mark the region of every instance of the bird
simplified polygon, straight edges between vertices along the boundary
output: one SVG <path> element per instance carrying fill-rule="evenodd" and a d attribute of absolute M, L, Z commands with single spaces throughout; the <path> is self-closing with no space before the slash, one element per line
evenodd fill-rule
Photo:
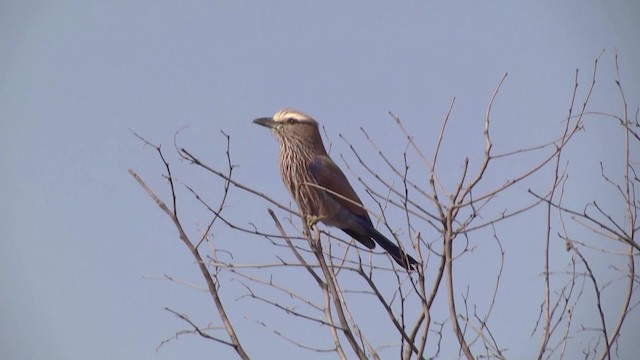
<path fill-rule="evenodd" d="M 279 143 L 279 164 L 281 177 L 307 223 L 310 228 L 320 222 L 328 226 L 338 228 L 369 249 L 374 249 L 377 243 L 402 267 L 408 270 L 416 270 L 417 261 L 376 229 L 358 196 L 342 171 L 328 155 L 321 138 L 317 121 L 310 116 L 292 109 L 284 109 L 277 112 L 271 117 L 255 118 L 254 123 L 271 129 Z"/>

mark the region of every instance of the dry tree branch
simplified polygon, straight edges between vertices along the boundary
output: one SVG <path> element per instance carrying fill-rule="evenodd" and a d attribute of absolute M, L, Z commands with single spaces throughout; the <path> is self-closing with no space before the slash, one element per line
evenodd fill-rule
<path fill-rule="evenodd" d="M 275 289 L 291 298 L 292 298 L 302 303 L 312 309 L 319 312 L 323 312 L 324 310 L 322 306 L 313 302 L 299 293 L 276 282 L 271 278 L 268 281 L 266 280 L 255 277 L 242 272 L 236 271 L 235 272 L 233 268 L 229 269 L 239 276 L 251 282 L 265 286 Z M 238 280 L 241 284 L 247 288 L 252 288 L 240 280 Z"/>
<path fill-rule="evenodd" d="M 340 283 L 337 279 L 337 275 L 341 268 L 334 265 L 331 257 L 329 257 L 330 267 L 332 278 L 336 280 L 334 282 L 336 289 L 336 293 L 338 294 L 340 303 L 342 304 L 342 308 L 344 311 L 345 316 L 350 324 L 353 330 L 354 334 L 360 341 L 367 350 L 375 360 L 380 360 L 380 357 L 376 350 L 362 333 L 358 324 L 354 319 L 349 309 L 349 307 L 344 297 L 345 291 L 341 288 Z M 329 248 L 331 245 L 329 242 Z"/>
<path fill-rule="evenodd" d="M 214 280 L 210 273 L 197 248 L 191 241 L 183 228 L 178 216 L 177 209 L 177 203 L 174 182 L 169 164 L 165 159 L 160 147 L 152 144 L 138 135 L 134 133 L 140 139 L 156 149 L 167 171 L 167 179 L 171 188 L 172 200 L 172 209 L 169 208 L 147 185 L 138 175 L 134 170 L 129 169 L 129 173 L 156 203 L 165 214 L 171 219 L 179 233 L 179 237 L 187 247 L 194 258 L 195 258 L 199 268 L 207 284 L 208 289 L 219 315 L 230 338 L 229 344 L 236 352 L 241 359 L 249 359 L 248 355 L 245 351 L 226 312 L 225 308 L 220 297 Z"/>
<path fill-rule="evenodd" d="M 551 335 L 550 330 L 551 325 L 550 300 L 549 256 L 551 217 L 551 212 L 554 193 L 557 188 L 560 177 L 559 171 L 561 155 L 565 145 L 573 136 L 581 126 L 582 122 L 582 118 L 590 99 L 596 83 L 596 77 L 598 65 L 598 61 L 602 53 L 594 60 L 594 66 L 592 74 L 592 80 L 586 95 L 581 109 L 575 120 L 573 127 L 570 127 L 571 121 L 573 117 L 573 110 L 577 95 L 579 70 L 576 70 L 574 86 L 570 106 L 568 110 L 568 114 L 565 120 L 565 128 L 560 143 L 553 155 L 555 159 L 554 176 L 552 183 L 551 190 L 547 204 L 547 229 L 545 247 L 544 280 L 545 284 L 545 318 L 542 337 L 538 355 L 539 360 L 544 354 Z"/>
<path fill-rule="evenodd" d="M 280 222 L 275 214 L 272 209 L 268 209 L 268 213 L 272 218 L 276 226 L 289 247 L 299 262 L 304 265 L 307 270 L 317 283 L 320 284 L 323 282 L 321 278 L 316 273 L 311 265 L 305 260 L 297 249 L 291 241 L 290 237 L 286 233 Z"/>
<path fill-rule="evenodd" d="M 270 331 L 281 338 L 294 345 L 302 349 L 308 350 L 319 353 L 324 353 L 335 352 L 335 349 L 323 349 L 316 347 L 311 347 L 313 346 L 303 344 L 298 341 L 291 338 L 283 334 L 283 333 L 262 321 L 254 321 L 258 324 L 264 328 Z"/>
<path fill-rule="evenodd" d="M 337 327 L 333 319 L 330 304 L 330 298 L 331 296 L 324 281 L 320 277 L 296 250 L 293 246 L 276 216 L 274 212 L 269 208 L 269 213 L 281 233 L 300 262 L 304 264 L 306 268 L 321 289 L 323 294 L 324 302 L 324 313 L 328 323 L 330 324 L 329 329 L 332 337 L 334 341 L 335 349 L 341 359 L 346 360 L 347 358 L 337 333 Z M 343 323 L 341 330 L 348 331 L 348 328 L 345 328 Z M 321 253 L 320 257 L 324 258 Z"/>
<path fill-rule="evenodd" d="M 444 136 L 445 130 L 449 121 L 450 116 L 454 106 L 456 98 L 453 97 L 445 117 L 442 122 L 441 129 L 438 136 L 431 165 L 425 164 L 428 169 L 438 183 L 440 189 L 445 196 L 450 196 L 445 188 L 438 178 L 435 170 L 442 143 Z"/>
<path fill-rule="evenodd" d="M 408 201 L 419 213 L 410 209 L 407 210 L 414 216 L 419 217 L 431 224 L 435 221 L 440 221 L 437 216 L 432 214 L 422 206 L 415 201 L 407 198 L 390 184 L 380 177 L 379 173 L 372 169 L 363 159 L 350 142 L 345 138 L 340 135 L 340 136 L 348 145 L 361 166 L 379 182 L 393 194 L 401 198 L 401 202 Z M 348 170 L 354 175 L 359 182 L 363 184 L 368 192 L 400 209 L 404 209 L 403 205 L 391 199 L 387 196 L 380 194 L 376 191 L 351 169 L 347 161 L 341 156 L 346 165 Z M 392 169 L 399 177 L 403 177 L 402 173 L 395 168 L 381 151 L 379 151 L 385 162 L 387 162 Z M 425 191 L 421 189 L 414 182 L 408 182 L 412 187 L 414 189 L 425 196 L 430 197 Z M 375 143 L 371 139 L 370 143 L 375 147 L 376 147 Z M 363 130 L 362 130 L 367 138 L 368 138 L 368 134 Z M 433 225 L 435 229 L 437 227 Z"/>
<path fill-rule="evenodd" d="M 413 340 L 407 334 L 405 330 L 403 325 L 399 323 L 399 322 L 395 315 L 391 306 L 386 300 L 383 295 L 373 281 L 371 276 L 367 275 L 363 268 L 359 266 L 358 273 L 366 282 L 373 291 L 376 297 L 380 303 L 385 309 L 388 316 L 392 323 L 398 331 L 398 332 L 409 347 L 411 351 L 416 353 L 419 357 L 417 358 L 424 358 L 418 353 L 420 353 Z"/>
<path fill-rule="evenodd" d="M 339 356 L 343 359 L 347 359 L 346 355 L 343 349 L 336 331 L 336 328 L 340 329 L 345 336 L 352 349 L 360 359 L 366 359 L 366 355 L 357 343 L 351 331 L 344 312 L 343 305 L 338 293 L 335 282 L 337 281 L 333 275 L 329 270 L 325 260 L 320 241 L 320 230 L 315 226 L 315 237 L 312 237 L 311 233 L 304 223 L 306 229 L 305 233 L 326 280 L 322 280 L 295 250 L 294 252 L 299 261 L 303 263 L 323 292 L 325 301 L 325 316 L 329 324 L 334 324 L 333 317 L 330 304 L 332 299 L 340 325 L 338 328 L 334 325 L 329 327 Z M 270 214 L 285 239 L 288 239 L 279 221 L 271 209 L 268 210 Z M 292 250 L 295 249 L 290 245 Z"/>
<path fill-rule="evenodd" d="M 212 168 L 201 161 L 184 148 L 180 148 L 180 152 L 179 153 L 182 158 L 212 173 L 239 188 L 250 193 L 259 197 L 269 202 L 279 208 L 293 215 L 299 215 L 299 213 L 286 206 L 281 204 L 265 194 L 256 190 L 237 181 L 229 177 L 225 174 L 217 170 Z"/>
<path fill-rule="evenodd" d="M 193 331 L 202 337 L 211 340 L 215 341 L 228 346 L 232 347 L 235 345 L 232 343 L 215 337 L 208 334 L 201 328 L 197 325 L 184 314 L 175 311 L 167 307 L 163 308 L 169 312 L 175 315 L 182 320 L 186 322 L 193 327 Z"/>
<path fill-rule="evenodd" d="M 601 323 L 602 328 L 601 329 L 604 338 L 607 342 L 605 345 L 605 354 L 603 354 L 602 358 L 607 357 L 605 358 L 611 359 L 611 355 L 610 351 L 611 346 L 608 342 L 607 326 L 603 309 L 602 304 L 602 297 L 600 289 L 596 278 L 588 262 L 582 254 L 577 248 L 572 248 L 572 251 L 578 255 L 586 269 L 587 273 L 587 277 L 591 280 L 595 294 L 596 307 Z"/>
<path fill-rule="evenodd" d="M 243 296 L 238 299 L 247 298 L 251 298 L 267 304 L 287 314 L 293 315 L 302 319 L 306 320 L 325 326 L 332 328 L 336 328 L 335 324 L 303 313 L 295 309 L 281 304 L 277 302 L 256 294 L 254 290 L 250 287 L 243 283 L 242 284 L 249 293 Z M 342 330 L 341 328 L 337 327 L 337 329 Z"/>
<path fill-rule="evenodd" d="M 629 280 L 624 303 L 616 324 L 610 338 L 605 337 L 606 344 L 606 354 L 610 359 L 610 348 L 619 336 L 622 325 L 627 316 L 634 289 L 635 263 L 634 250 L 638 245 L 635 241 L 635 236 L 636 228 L 635 224 L 638 208 L 634 201 L 635 197 L 635 187 L 633 193 L 631 189 L 633 185 L 629 175 L 629 170 L 632 166 L 630 156 L 630 130 L 628 116 L 626 99 L 622 87 L 619 71 L 617 52 L 615 57 L 616 71 L 616 82 L 622 103 L 625 134 L 625 167 L 624 176 L 626 200 L 626 216 L 629 224 L 628 225 L 629 252 L 628 256 L 629 266 Z M 604 359 L 605 353 L 603 353 L 600 359 Z"/>
<path fill-rule="evenodd" d="M 345 314 L 344 305 L 337 288 L 337 280 L 333 275 L 328 266 L 324 257 L 320 240 L 320 233 L 318 228 L 314 225 L 315 231 L 315 236 L 312 236 L 310 231 L 308 231 L 309 241 L 319 263 L 325 279 L 325 281 L 319 284 L 326 295 L 324 296 L 333 301 L 334 310 L 337 315 L 343 335 L 347 338 L 347 341 L 359 359 L 367 359 L 366 354 L 357 342 L 351 330 Z M 327 303 L 327 309 L 330 313 L 330 308 Z"/>
<path fill-rule="evenodd" d="M 462 173 L 453 193 L 449 197 L 450 201 L 446 212 L 438 200 L 437 206 L 441 219 L 443 227 L 442 233 L 444 244 L 445 270 L 450 319 L 453 327 L 453 331 L 457 339 L 462 351 L 468 359 L 473 359 L 474 357 L 465 338 L 463 331 L 459 324 L 455 301 L 453 279 L 453 241 L 457 235 L 454 229 L 454 222 L 465 199 L 480 181 L 486 171 L 491 160 L 491 152 L 492 144 L 490 136 L 490 119 L 491 109 L 496 96 L 507 74 L 505 74 L 498 84 L 492 96 L 488 106 L 485 118 L 485 129 L 484 133 L 486 145 L 485 150 L 484 159 L 475 177 L 465 185 L 468 168 L 468 157 L 465 161 Z M 434 177 L 433 173 L 435 172 L 432 164 L 432 174 L 430 177 L 430 182 L 434 198 L 437 198 L 437 192 L 435 188 Z"/>

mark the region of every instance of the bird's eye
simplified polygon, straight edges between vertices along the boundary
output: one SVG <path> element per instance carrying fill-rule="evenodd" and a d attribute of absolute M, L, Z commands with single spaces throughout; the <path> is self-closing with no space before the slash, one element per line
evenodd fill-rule
<path fill-rule="evenodd" d="M 286 121 L 288 121 L 288 123 L 292 124 L 296 122 L 297 121 L 293 118 L 290 118 Z"/>

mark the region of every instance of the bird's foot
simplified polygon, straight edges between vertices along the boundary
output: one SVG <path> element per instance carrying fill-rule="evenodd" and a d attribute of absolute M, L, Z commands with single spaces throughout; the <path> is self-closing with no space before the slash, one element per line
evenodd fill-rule
<path fill-rule="evenodd" d="M 310 215 L 306 215 L 305 218 L 306 225 L 305 234 L 309 236 L 312 246 L 315 247 L 319 246 L 320 232 L 319 227 L 316 226 L 318 222 L 326 218 L 318 216 Z"/>
<path fill-rule="evenodd" d="M 321 216 L 307 215 L 306 218 L 306 222 L 308 227 L 311 228 L 315 227 L 318 222 L 322 221 L 327 217 Z"/>

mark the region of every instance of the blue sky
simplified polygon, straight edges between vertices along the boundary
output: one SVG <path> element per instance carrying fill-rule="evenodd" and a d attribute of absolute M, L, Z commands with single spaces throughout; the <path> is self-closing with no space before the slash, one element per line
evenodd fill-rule
<path fill-rule="evenodd" d="M 163 1 L 4 1 L 0 3 L 0 127 L 3 179 L 0 225 L 0 352 L 8 359 L 167 359 L 204 357 L 228 350 L 194 337 L 182 337 L 156 351 L 158 344 L 185 326 L 162 308 L 169 307 L 184 311 L 206 324 L 213 310 L 205 293 L 160 279 L 165 274 L 202 285 L 195 266 L 170 223 L 126 172 L 133 167 L 162 196 L 168 196 L 157 155 L 132 135 L 130 128 L 163 148 L 184 181 L 200 187 L 214 201 L 222 184 L 178 159 L 173 149 L 174 135 L 180 128 L 179 143 L 214 166 L 225 167 L 225 140 L 220 131 L 231 135 L 231 151 L 238 179 L 286 203 L 290 200 L 276 170 L 277 145 L 271 134 L 250 122 L 284 107 L 294 107 L 310 114 L 326 126 L 334 157 L 344 154 L 355 165 L 355 160 L 337 134 L 344 135 L 371 158 L 376 157 L 359 130 L 363 126 L 392 157 L 399 160 L 405 144 L 387 112 L 396 112 L 429 151 L 453 96 L 456 100 L 442 171 L 444 180 L 454 179 L 465 156 L 477 157 L 482 150 L 482 120 L 491 94 L 504 72 L 509 74 L 494 108 L 496 148 L 505 150 L 553 139 L 568 109 L 576 69 L 580 69 L 580 86 L 588 86 L 594 62 L 604 48 L 592 110 L 617 111 L 614 58 L 617 51 L 626 98 L 633 109 L 640 98 L 640 4 L 634 1 L 416 2 L 384 2 L 212 1 L 177 2 Z M 504 228 L 504 240 L 522 236 L 523 247 L 513 246 L 508 255 L 506 284 L 539 284 L 542 255 L 530 256 L 527 234 L 513 235 L 516 228 Z M 257 339 L 248 348 L 258 358 L 266 351 L 296 358 L 300 352 L 247 319 L 259 317 L 242 305 L 230 305 L 244 335 Z M 618 141 L 610 127 L 594 122 L 587 127 L 588 137 L 567 155 L 617 164 Z M 263 202 L 236 191 L 227 211 L 234 220 L 272 228 Z M 255 241 L 220 227 L 215 233 L 236 254 L 250 260 Z M 511 358 L 529 357 L 538 340 L 501 331 Z M 575 189 L 576 198 L 602 190 L 592 178 L 594 168 L 576 161 L 573 170 L 585 187 Z M 185 213 L 194 232 L 207 219 L 194 202 L 186 202 Z M 483 268 L 482 249 L 470 256 L 468 267 Z M 236 285 L 229 285 L 228 301 L 233 304 L 243 291 Z M 533 304 L 540 301 L 540 292 L 531 293 Z M 513 169 L 497 167 L 498 176 Z"/>

